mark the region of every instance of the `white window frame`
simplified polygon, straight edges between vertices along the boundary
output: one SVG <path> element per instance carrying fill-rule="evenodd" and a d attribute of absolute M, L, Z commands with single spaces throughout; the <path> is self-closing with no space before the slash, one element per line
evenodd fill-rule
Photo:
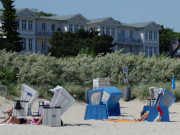
<path fill-rule="evenodd" d="M 26 30 L 26 23 L 27 21 L 26 20 L 22 20 L 22 30 Z"/>
<path fill-rule="evenodd" d="M 111 35 L 114 39 L 115 37 L 115 28 L 111 28 Z"/>
<path fill-rule="evenodd" d="M 130 31 L 130 39 L 133 39 L 133 31 Z"/>
<path fill-rule="evenodd" d="M 69 31 L 72 32 L 73 32 L 73 24 L 69 24 Z"/>
<path fill-rule="evenodd" d="M 22 38 L 22 44 L 23 50 L 26 50 L 26 38 Z"/>
<path fill-rule="evenodd" d="M 46 30 L 46 23 L 42 23 L 42 31 L 45 32 Z"/>
<path fill-rule="evenodd" d="M 125 30 L 121 30 L 121 38 L 125 38 Z"/>
<path fill-rule="evenodd" d="M 28 30 L 31 31 L 33 30 L 33 22 L 34 21 L 30 20 L 28 22 Z"/>
<path fill-rule="evenodd" d="M 145 31 L 145 40 L 148 40 L 149 35 L 148 37 L 148 31 Z"/>
<path fill-rule="evenodd" d="M 29 51 L 32 51 L 32 45 L 33 41 L 32 43 L 33 39 L 31 38 L 29 38 L 28 41 L 28 47 Z"/>
<path fill-rule="evenodd" d="M 149 32 L 149 40 L 153 40 L 153 36 L 152 33 L 154 32 L 150 31 Z"/>
<path fill-rule="evenodd" d="M 157 40 L 157 32 L 154 32 L 154 40 Z"/>
<path fill-rule="evenodd" d="M 55 31 L 55 24 L 52 24 L 51 26 L 51 30 L 54 31 Z"/>
<path fill-rule="evenodd" d="M 47 42 L 43 40 L 41 46 L 42 44 L 41 48 L 42 52 L 45 52 L 46 50 Z"/>
<path fill-rule="evenodd" d="M 79 25 L 77 24 L 75 24 L 74 27 L 74 32 L 75 32 L 79 29 Z"/>
<path fill-rule="evenodd" d="M 110 28 L 108 27 L 106 27 L 106 35 L 110 35 Z"/>

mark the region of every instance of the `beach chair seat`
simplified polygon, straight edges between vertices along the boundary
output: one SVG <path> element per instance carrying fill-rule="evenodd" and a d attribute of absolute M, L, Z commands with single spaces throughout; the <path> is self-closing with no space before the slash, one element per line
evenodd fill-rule
<path fill-rule="evenodd" d="M 102 94 L 102 90 L 100 89 L 94 89 L 96 90 L 92 90 L 88 91 L 89 104 L 86 107 L 85 113 L 84 120 L 94 119 L 98 120 L 107 119 L 108 117 L 106 109 L 106 106 L 104 104 L 103 105 L 101 100 Z"/>
<path fill-rule="evenodd" d="M 44 106 L 42 112 L 43 114 L 43 125 L 47 125 L 57 127 L 62 125 L 62 122 L 61 117 L 75 102 L 74 98 L 62 87 L 60 86 L 56 86 L 58 87 L 54 87 L 56 88 L 49 90 L 54 93 L 54 94 L 49 106 L 45 105 L 45 108 Z"/>
<path fill-rule="evenodd" d="M 147 116 L 147 121 L 154 121 L 157 117 L 159 115 L 158 111 L 157 106 L 160 106 L 160 108 L 162 111 L 163 112 L 161 116 L 161 121 L 170 121 L 169 114 L 169 110 L 170 106 L 174 103 L 176 99 L 174 95 L 169 91 L 166 89 L 161 89 L 161 92 L 159 92 L 157 99 L 154 105 L 155 106 L 144 106 L 143 109 L 145 111 L 149 111 L 148 118 Z"/>
<path fill-rule="evenodd" d="M 13 114 L 11 115 L 16 116 L 23 114 L 24 117 L 24 113 L 26 115 L 30 115 L 31 117 L 32 113 L 31 108 L 33 104 L 38 97 L 39 96 L 39 92 L 38 92 L 32 88 L 25 84 L 22 84 L 21 95 L 20 101 L 22 106 L 25 106 L 23 107 L 25 112 L 23 113 L 17 113 L 17 111 L 19 110 L 15 109 L 15 105 L 14 103 Z M 16 100 L 15 102 L 17 102 Z M 25 105 L 26 104 L 28 105 Z M 28 107 L 25 107 L 26 106 Z"/>
<path fill-rule="evenodd" d="M 103 87 L 101 88 L 88 91 L 89 103 L 86 107 L 85 115 L 84 118 L 85 120 L 92 119 L 100 120 L 103 119 L 107 119 L 109 115 L 110 116 L 119 116 L 121 114 L 120 111 L 120 106 L 119 101 L 122 94 L 122 92 L 120 90 L 115 87 Z"/>

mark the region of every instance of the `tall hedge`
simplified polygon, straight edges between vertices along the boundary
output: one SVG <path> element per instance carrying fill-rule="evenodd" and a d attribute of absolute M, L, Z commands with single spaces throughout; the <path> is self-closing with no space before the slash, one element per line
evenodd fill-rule
<path fill-rule="evenodd" d="M 128 76 L 127 74 L 128 79 L 131 84 L 135 84 L 143 82 L 147 82 L 170 81 L 171 77 L 175 74 L 176 79 L 180 79 L 180 59 L 174 59 L 167 57 L 160 57 L 154 56 L 147 59 L 144 54 L 136 55 L 130 54 L 124 54 L 120 51 L 105 55 L 101 55 L 93 57 L 86 55 L 80 55 L 76 57 L 66 58 L 62 58 L 58 59 L 54 57 L 41 55 L 42 54 L 30 54 L 22 55 L 15 52 L 7 52 L 4 50 L 0 50 L 0 67 L 12 73 L 16 74 L 19 81 L 23 82 L 27 82 L 34 85 L 41 85 L 50 84 L 54 85 L 59 84 L 63 82 L 67 82 L 76 83 L 86 86 L 92 85 L 92 80 L 97 77 L 109 77 L 112 84 L 119 84 L 123 83 L 123 79 L 122 66 L 128 66 Z"/>

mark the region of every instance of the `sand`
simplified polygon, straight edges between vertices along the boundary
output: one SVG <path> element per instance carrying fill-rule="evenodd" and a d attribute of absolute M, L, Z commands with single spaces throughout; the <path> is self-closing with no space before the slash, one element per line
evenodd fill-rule
<path fill-rule="evenodd" d="M 177 102 L 173 104 L 170 108 L 170 121 L 172 122 L 113 122 L 97 120 L 84 120 L 84 116 L 85 110 L 87 104 L 86 103 L 82 103 L 76 102 L 62 117 L 62 119 L 64 123 L 64 127 L 52 127 L 41 125 L 1 125 L 0 128 L 0 135 L 161 135 L 159 134 L 166 135 L 179 135 L 180 129 L 180 102 Z M 122 116 L 114 117 L 109 117 L 110 119 L 117 118 L 123 118 L 123 117 L 127 118 L 131 117 L 134 118 L 138 118 L 140 117 L 140 113 L 143 107 L 146 103 L 138 100 L 137 99 L 126 102 L 121 99 L 120 102 L 121 108 L 121 112 Z M 14 102 L 4 99 L 6 98 L 0 97 L 0 110 L 5 110 L 9 108 L 13 103 Z M 43 99 L 38 99 L 33 105 L 32 109 L 35 113 L 38 109 L 38 101 Z M 1 113 L 0 112 L 0 117 L 4 117 L 5 115 Z M 0 119 L 1 122 L 3 120 L 1 119 Z"/>

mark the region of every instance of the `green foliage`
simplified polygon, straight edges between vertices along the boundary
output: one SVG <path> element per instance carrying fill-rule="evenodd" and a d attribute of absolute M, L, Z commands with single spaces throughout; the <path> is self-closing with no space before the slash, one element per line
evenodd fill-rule
<path fill-rule="evenodd" d="M 7 39 L 1 38 L 0 39 L 0 50 L 4 49 L 9 50 L 11 50 L 12 44 L 7 41 Z"/>
<path fill-rule="evenodd" d="M 0 68 L 0 84 L 8 86 L 9 85 L 13 83 L 16 83 L 17 81 L 16 74 L 14 73 L 12 73 Z"/>
<path fill-rule="evenodd" d="M 55 14 L 49 13 L 47 13 L 43 11 L 38 11 L 38 9 L 30 9 L 38 16 L 55 16 Z"/>
<path fill-rule="evenodd" d="M 40 88 L 41 96 L 45 96 L 46 88 L 47 84 L 51 89 L 57 85 L 61 85 L 67 89 L 73 95 L 77 95 L 77 99 L 83 99 L 84 92 L 85 88 L 92 87 L 92 79 L 99 77 L 109 77 L 112 86 L 119 86 L 120 89 L 123 90 L 122 86 L 124 85 L 123 80 L 122 66 L 128 66 L 128 76 L 129 84 L 132 88 L 134 95 L 142 99 L 148 97 L 148 88 L 152 86 L 167 88 L 169 91 L 170 89 L 172 76 L 175 75 L 176 80 L 180 80 L 180 63 L 179 59 L 172 59 L 168 57 L 161 56 L 155 56 L 146 58 L 144 54 L 136 55 L 130 54 L 124 54 L 120 51 L 99 55 L 94 57 L 87 54 L 75 56 L 77 57 L 59 58 L 51 57 L 50 55 L 46 56 L 40 54 L 22 55 L 15 52 L 7 52 L 4 50 L 0 50 L 0 68 L 17 75 L 17 78 L 20 83 L 26 83 L 35 87 Z M 175 94 L 179 96 L 178 88 L 177 86 L 177 91 Z"/>
<path fill-rule="evenodd" d="M 52 46 L 48 51 L 50 52 L 52 56 L 59 57 L 73 56 L 77 56 L 79 54 L 86 54 L 97 55 L 100 53 L 104 53 L 111 52 L 110 48 L 114 46 L 114 44 L 112 44 L 113 39 L 112 37 L 107 35 L 103 35 L 99 36 L 99 32 L 97 32 L 93 30 L 88 30 L 86 31 L 82 29 L 80 29 L 75 32 L 76 33 L 68 32 L 64 32 L 60 31 L 54 32 L 50 42 Z"/>
<path fill-rule="evenodd" d="M 162 24 L 161 27 L 162 28 L 159 32 L 159 36 L 160 42 L 159 40 L 160 44 L 160 53 L 166 52 L 165 53 L 169 52 L 169 48 L 171 40 L 174 39 L 179 38 L 180 40 L 180 33 L 174 32 L 173 29 L 168 28 L 164 28 L 164 27 Z"/>
<path fill-rule="evenodd" d="M 4 33 L 1 35 L 5 36 L 9 44 L 8 45 L 7 43 L 8 47 L 5 47 L 9 52 L 10 50 L 20 52 L 22 50 L 21 41 L 20 43 L 21 38 L 19 37 L 19 33 L 15 30 L 17 30 L 17 24 L 15 20 L 16 18 L 16 11 L 13 4 L 15 2 L 12 0 L 1 0 L 3 7 L 2 22 L 3 22 L 2 25 L 2 29 L 1 33 Z"/>

